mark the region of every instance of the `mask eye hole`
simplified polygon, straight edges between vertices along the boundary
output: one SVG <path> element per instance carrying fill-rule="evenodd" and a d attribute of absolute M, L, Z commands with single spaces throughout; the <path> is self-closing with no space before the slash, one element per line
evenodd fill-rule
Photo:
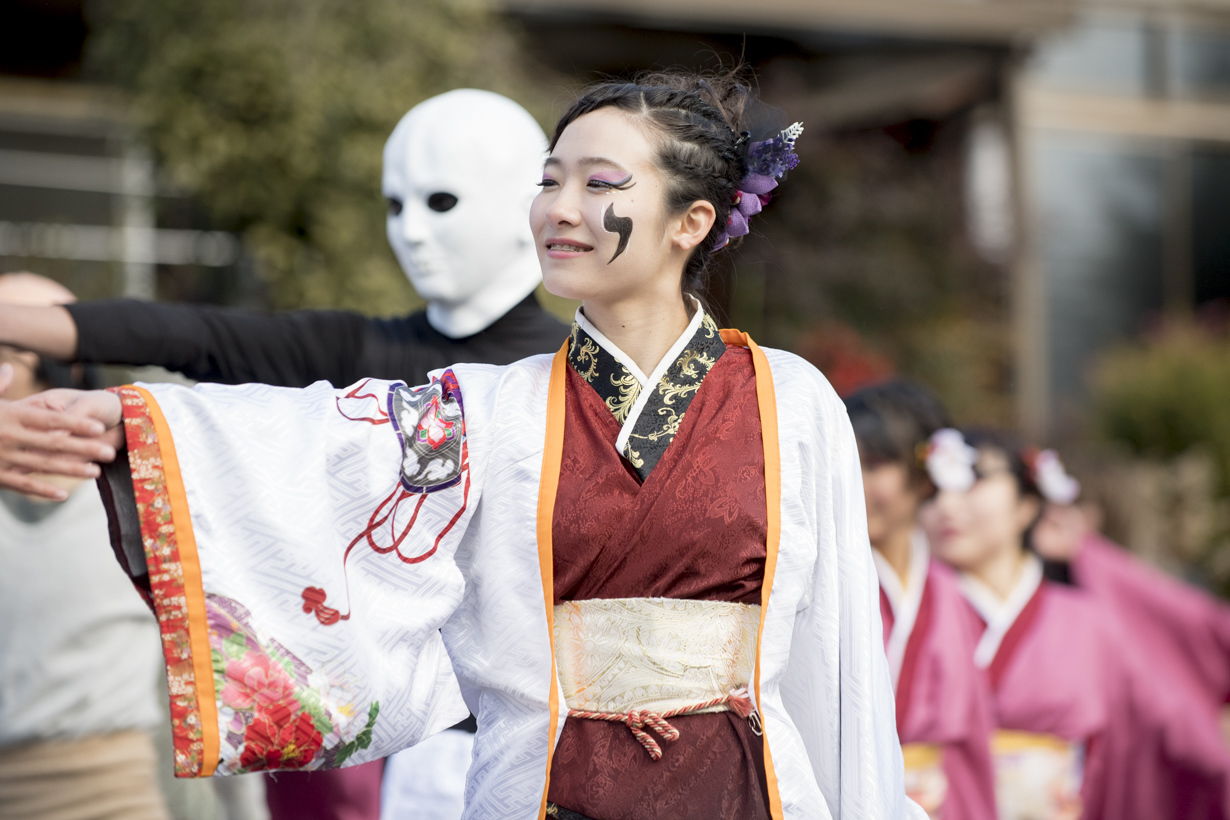
<path fill-rule="evenodd" d="M 446 192 L 437 192 L 430 194 L 427 198 L 427 204 L 430 209 L 437 212 L 447 212 L 456 206 L 458 202 L 458 198 L 454 195 Z"/>
<path fill-rule="evenodd" d="M 403 204 L 401 200 L 391 197 L 386 197 L 386 201 L 389 215 L 396 217 L 400 215 L 403 209 Z"/>

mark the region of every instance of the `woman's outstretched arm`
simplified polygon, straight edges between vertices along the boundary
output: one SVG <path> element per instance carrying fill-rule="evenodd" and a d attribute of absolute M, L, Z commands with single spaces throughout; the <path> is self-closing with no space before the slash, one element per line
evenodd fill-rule
<path fill-rule="evenodd" d="M 99 474 L 98 462 L 110 462 L 124 445 L 120 401 L 115 395 L 104 391 L 84 391 L 57 389 L 40 393 L 19 401 L 0 401 L 0 487 L 53 500 L 63 500 L 67 493 L 39 476 L 56 475 L 78 478 L 96 478 Z M 12 367 L 0 364 L 0 397 L 8 388 L 13 378 Z"/>

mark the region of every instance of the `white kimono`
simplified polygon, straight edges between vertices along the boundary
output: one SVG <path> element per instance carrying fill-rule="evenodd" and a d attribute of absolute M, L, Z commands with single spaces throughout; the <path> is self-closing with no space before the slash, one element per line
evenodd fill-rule
<path fill-rule="evenodd" d="M 565 351 L 504 366 L 458 364 L 419 389 L 371 379 L 339 392 L 323 381 L 301 391 L 263 386 L 122 387 L 134 503 L 124 503 L 122 482 L 105 481 L 119 551 L 134 575 L 149 567 L 147 586 L 160 619 L 173 693 L 177 775 L 204 776 L 267 768 L 316 768 L 365 762 L 405 748 L 473 713 L 479 722 L 466 791 L 466 818 L 544 817 L 552 753 L 567 714 L 553 647 L 552 516 L 563 448 Z M 749 693 L 762 721 L 771 814 L 781 818 L 897 818 L 926 816 L 904 797 L 892 688 L 884 653 L 876 576 L 868 548 L 858 455 L 843 405 L 818 370 L 791 353 L 760 349 L 744 334 L 723 330 L 725 341 L 752 348 L 763 437 L 769 525 L 758 652 Z"/>

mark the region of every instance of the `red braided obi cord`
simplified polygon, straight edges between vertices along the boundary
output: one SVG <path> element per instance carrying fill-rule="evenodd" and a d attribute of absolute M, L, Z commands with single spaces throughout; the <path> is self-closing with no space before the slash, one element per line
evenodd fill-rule
<path fill-rule="evenodd" d="M 644 709 L 640 710 L 632 709 L 625 713 L 594 712 L 574 709 L 568 711 L 568 717 L 625 723 L 653 760 L 659 760 L 662 756 L 661 746 L 645 729 L 652 729 L 665 741 L 676 741 L 680 735 L 678 730 L 666 720 L 672 717 L 716 711 L 732 711 L 747 720 L 755 709 L 745 687 L 739 691 L 692 706 L 669 710 L 660 714 Z"/>
<path fill-rule="evenodd" d="M 755 721 L 754 708 L 746 687 L 754 666 L 760 607 L 735 603 L 676 599 L 630 598 L 563 602 L 554 608 L 556 660 L 569 717 L 625 724 L 655 762 L 662 757 L 662 749 L 654 734 L 666 742 L 679 739 L 679 732 L 668 720 L 673 717 L 727 710 Z"/>

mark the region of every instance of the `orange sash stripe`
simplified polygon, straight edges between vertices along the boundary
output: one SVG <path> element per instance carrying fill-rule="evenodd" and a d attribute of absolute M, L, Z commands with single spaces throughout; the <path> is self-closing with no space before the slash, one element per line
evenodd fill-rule
<path fill-rule="evenodd" d="M 184 485 L 170 429 L 154 397 L 146 389 L 134 387 L 144 400 L 157 436 L 183 576 L 188 618 L 189 640 L 203 740 L 202 765 L 199 777 L 212 776 L 219 761 L 220 741 L 211 652 L 201 569 Z"/>
<path fill-rule="evenodd" d="M 765 768 L 771 815 L 776 820 L 782 820 L 783 812 L 777 778 L 772 761 L 768 728 L 761 705 L 761 659 L 765 618 L 768 612 L 781 538 L 781 459 L 775 390 L 770 367 L 766 356 L 748 334 L 734 329 L 721 329 L 722 339 L 728 344 L 747 347 L 752 352 L 764 451 L 766 500 L 767 510 L 766 558 L 762 591 L 761 617 L 757 638 L 756 679 L 754 683 L 756 706 L 761 712 Z"/>
<path fill-rule="evenodd" d="M 559 702 L 554 641 L 553 538 L 554 511 L 562 460 L 566 405 L 565 392 L 568 342 L 566 340 L 553 359 L 548 389 L 546 429 L 537 516 L 537 535 L 540 566 L 548 631 L 547 635 L 551 653 L 551 687 L 549 695 L 550 714 L 546 776 L 538 820 L 545 820 L 552 763 L 559 723 Z"/>

